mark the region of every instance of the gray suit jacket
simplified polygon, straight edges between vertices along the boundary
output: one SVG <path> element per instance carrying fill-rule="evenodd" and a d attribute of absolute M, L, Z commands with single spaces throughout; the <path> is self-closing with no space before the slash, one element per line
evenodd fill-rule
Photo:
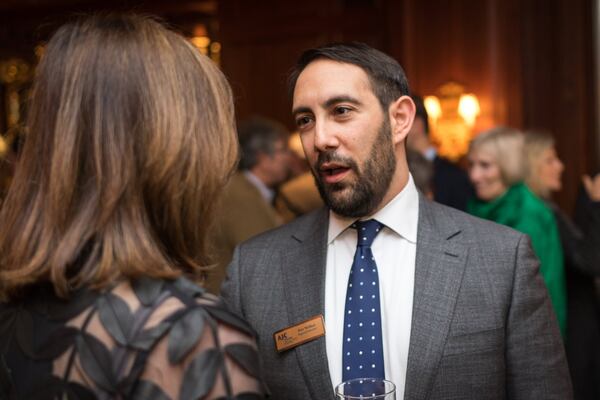
<path fill-rule="evenodd" d="M 560 336 L 547 292 L 538 270 L 539 264 L 532 251 L 528 237 L 513 230 L 428 201 L 420 196 L 413 313 L 404 399 L 572 399 L 571 386 Z M 222 296 L 257 330 L 264 375 L 275 399 L 333 399 L 333 392 L 328 367 L 324 336 L 282 353 L 275 351 L 273 333 L 324 312 L 324 291 L 328 210 L 321 209 L 280 228 L 261 235 L 239 246 L 229 267 L 227 279 L 222 288 Z"/>

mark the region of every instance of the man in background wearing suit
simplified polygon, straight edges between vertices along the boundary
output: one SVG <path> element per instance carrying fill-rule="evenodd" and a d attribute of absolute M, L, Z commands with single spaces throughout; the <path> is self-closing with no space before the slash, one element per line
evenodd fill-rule
<path fill-rule="evenodd" d="M 474 191 L 467 174 L 459 166 L 447 159 L 438 155 L 436 149 L 431 143 L 429 130 L 428 115 L 422 98 L 418 96 L 411 96 L 416 107 L 416 112 L 413 124 L 407 138 L 407 148 L 421 154 L 433 164 L 433 181 L 432 179 L 434 201 L 464 211 L 466 210 L 467 203 L 470 198 L 474 196 Z"/>
<path fill-rule="evenodd" d="M 288 178 L 290 170 L 288 140 L 289 133 L 283 125 L 269 119 L 253 117 L 240 123 L 238 129 L 241 156 L 238 170 L 231 178 L 225 189 L 218 209 L 212 238 L 215 252 L 218 258 L 216 267 L 207 272 L 207 281 L 205 285 L 211 293 L 217 293 L 224 278 L 226 268 L 231 260 L 234 248 L 240 243 L 258 234 L 279 226 L 282 220 L 272 204 L 278 187 Z"/>
<path fill-rule="evenodd" d="M 222 290 L 223 297 L 256 328 L 264 374 L 275 399 L 332 399 L 334 386 L 347 379 L 359 377 L 383 377 L 396 383 L 398 399 L 572 399 L 571 387 L 559 332 L 529 239 L 522 234 L 429 201 L 417 193 L 406 164 L 405 141 L 414 119 L 415 106 L 409 95 L 408 82 L 399 64 L 383 53 L 362 44 L 336 44 L 306 51 L 300 58 L 290 80 L 293 97 L 293 115 L 315 178 L 327 208 L 308 214 L 287 225 L 261 235 L 237 247 Z"/>

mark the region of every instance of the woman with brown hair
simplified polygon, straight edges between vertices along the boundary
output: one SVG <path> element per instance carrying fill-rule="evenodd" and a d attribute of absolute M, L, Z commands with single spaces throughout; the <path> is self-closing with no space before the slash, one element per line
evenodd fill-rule
<path fill-rule="evenodd" d="M 252 330 L 215 298 L 191 282 L 201 274 L 207 262 L 204 243 L 210 234 L 212 205 L 236 162 L 237 154 L 232 98 L 227 81 L 215 65 L 181 37 L 147 17 L 114 15 L 90 17 L 65 25 L 50 40 L 36 74 L 28 121 L 28 133 L 13 183 L 0 212 L 0 390 L 0 398 L 86 399 L 90 398 L 179 399 L 248 398 L 260 398 L 263 391 L 257 372 L 257 354 Z"/>

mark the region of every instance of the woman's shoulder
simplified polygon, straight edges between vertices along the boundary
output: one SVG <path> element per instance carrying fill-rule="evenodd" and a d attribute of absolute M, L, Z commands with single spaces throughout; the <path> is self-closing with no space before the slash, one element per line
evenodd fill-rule
<path fill-rule="evenodd" d="M 555 219 L 554 212 L 546 202 L 533 193 L 525 186 L 523 186 L 523 194 L 522 209 L 523 213 L 526 218 L 534 218 L 544 223 L 554 223 Z"/>
<path fill-rule="evenodd" d="M 557 223 L 553 212 L 545 202 L 531 192 L 528 188 L 523 185 L 520 192 L 520 198 L 519 207 L 515 209 L 514 228 L 529 235 L 532 241 L 534 248 L 539 248 L 540 244 L 545 243 L 550 243 L 557 244 L 559 240 Z"/>
<path fill-rule="evenodd" d="M 259 379 L 258 362 L 258 355 L 255 342 L 255 333 L 248 323 L 231 311 L 221 298 L 208 293 L 184 277 L 174 281 L 164 282 L 143 279 L 133 284 L 132 289 L 139 301 L 150 304 L 165 296 L 165 298 L 148 319 L 146 331 L 156 330 L 165 334 L 159 334 L 152 347 L 145 369 L 140 378 L 147 385 L 153 384 L 157 391 L 159 387 L 169 398 L 199 398 L 206 396 L 213 399 L 217 394 L 230 396 L 237 393 L 253 393 L 258 396 L 264 390 Z M 142 335 L 145 341 L 148 335 Z"/>

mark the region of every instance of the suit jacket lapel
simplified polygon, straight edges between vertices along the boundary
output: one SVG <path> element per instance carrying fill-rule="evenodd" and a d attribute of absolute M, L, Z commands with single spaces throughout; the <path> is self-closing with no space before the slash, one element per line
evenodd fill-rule
<path fill-rule="evenodd" d="M 433 382 L 448 333 L 466 262 L 466 249 L 454 240 L 461 232 L 448 214 L 420 196 L 419 207 L 419 224 L 417 242 L 413 312 L 405 391 L 405 399 L 426 399 Z"/>
<path fill-rule="evenodd" d="M 290 323 L 295 324 L 317 315 L 324 315 L 324 297 L 326 256 L 327 246 L 328 212 L 325 208 L 313 215 L 312 221 L 306 224 L 290 240 L 294 241 L 284 256 L 283 271 L 287 310 Z M 295 352 L 312 399 L 330 399 L 334 396 L 329 373 L 324 336 L 316 340 L 301 345 L 291 350 Z"/>

